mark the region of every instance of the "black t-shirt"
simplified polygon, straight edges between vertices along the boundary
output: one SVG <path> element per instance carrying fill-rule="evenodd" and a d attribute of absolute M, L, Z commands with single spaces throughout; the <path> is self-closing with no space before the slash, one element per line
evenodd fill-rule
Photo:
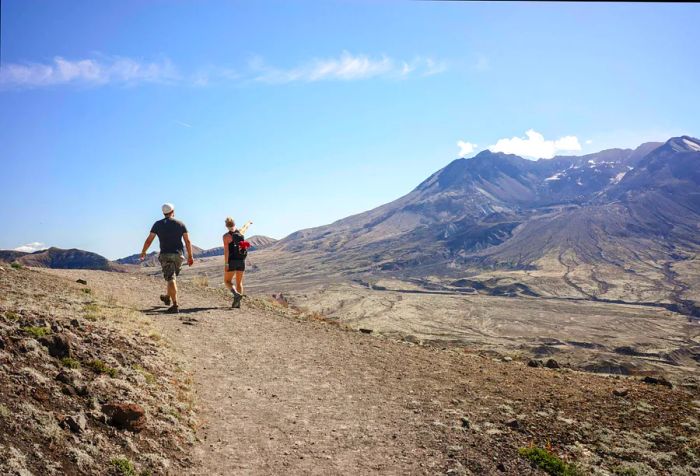
<path fill-rule="evenodd" d="M 169 217 L 167 217 L 154 223 L 151 229 L 151 233 L 155 233 L 159 239 L 161 253 L 183 253 L 184 249 L 182 238 L 183 234 L 188 232 L 186 226 L 180 221 Z"/>

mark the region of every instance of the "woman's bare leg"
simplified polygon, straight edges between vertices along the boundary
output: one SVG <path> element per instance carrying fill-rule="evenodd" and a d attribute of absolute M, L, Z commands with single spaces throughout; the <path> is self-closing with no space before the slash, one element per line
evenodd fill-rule
<path fill-rule="evenodd" d="M 236 285 L 236 289 L 239 294 L 243 294 L 243 280 L 244 272 L 242 271 L 236 271 L 235 273 Z"/>
<path fill-rule="evenodd" d="M 227 289 L 230 291 L 233 289 L 233 280 L 235 273 L 236 272 L 230 271 L 225 271 L 224 274 L 224 283 Z"/>

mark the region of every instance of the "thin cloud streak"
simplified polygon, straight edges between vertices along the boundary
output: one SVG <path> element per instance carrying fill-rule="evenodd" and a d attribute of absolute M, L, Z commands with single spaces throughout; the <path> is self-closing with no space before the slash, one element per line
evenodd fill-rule
<path fill-rule="evenodd" d="M 396 60 L 387 56 L 373 57 L 366 55 L 354 55 L 344 50 L 338 57 L 312 60 L 290 69 L 278 68 L 267 64 L 260 58 L 255 58 L 249 63 L 247 72 L 243 73 L 229 67 L 209 66 L 200 68 L 188 74 L 184 74 L 168 59 L 155 62 L 146 62 L 130 58 L 100 56 L 96 58 L 72 60 L 57 56 L 47 63 L 11 63 L 0 66 L 0 89 L 27 89 L 65 85 L 101 86 L 112 85 L 131 86 L 144 83 L 177 84 L 196 87 L 206 87 L 214 85 L 243 83 L 250 80 L 270 84 L 282 84 L 294 82 L 314 82 L 330 80 L 345 81 L 365 80 L 375 78 L 403 79 L 413 76 L 432 76 L 447 71 L 447 63 L 426 57 L 417 57 L 409 61 Z"/>
<path fill-rule="evenodd" d="M 140 83 L 167 83 L 179 80 L 180 76 L 173 64 L 167 59 L 160 62 L 141 62 L 130 58 L 118 57 L 95 59 L 68 60 L 56 55 L 49 64 L 32 63 L 11 63 L 0 67 L 0 88 L 33 88 L 67 84 L 102 85 L 113 83 L 126 85 Z"/>
<path fill-rule="evenodd" d="M 410 75 L 429 76 L 441 73 L 447 70 L 446 62 L 435 60 L 431 58 L 418 57 L 410 61 L 404 61 L 396 60 L 387 56 L 375 57 L 364 55 L 354 55 L 345 51 L 337 58 L 316 59 L 304 64 L 288 69 L 282 69 L 267 65 L 261 58 L 254 58 L 249 65 L 251 70 L 258 73 L 254 80 L 261 82 L 275 84 L 281 84 L 293 82 L 314 82 L 326 80 L 348 81 L 381 78 L 403 79 Z"/>

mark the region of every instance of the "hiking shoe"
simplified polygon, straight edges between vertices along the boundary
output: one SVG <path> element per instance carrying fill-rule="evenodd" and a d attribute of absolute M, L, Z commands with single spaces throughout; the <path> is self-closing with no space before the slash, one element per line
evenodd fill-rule
<path fill-rule="evenodd" d="M 169 307 L 165 312 L 169 314 L 177 314 L 179 313 L 179 309 L 177 305 L 172 305 L 174 306 Z"/>
<path fill-rule="evenodd" d="M 232 305 L 232 308 L 240 308 L 241 298 L 242 300 L 242 295 L 240 294 L 235 294 L 234 297 Z"/>
<path fill-rule="evenodd" d="M 171 302 L 170 297 L 167 295 L 160 295 L 160 299 L 165 305 L 169 306 Z"/>

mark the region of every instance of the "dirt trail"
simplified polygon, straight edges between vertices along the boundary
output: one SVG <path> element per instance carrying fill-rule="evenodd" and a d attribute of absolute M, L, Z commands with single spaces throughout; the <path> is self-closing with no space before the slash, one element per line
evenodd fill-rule
<path fill-rule="evenodd" d="M 157 304 L 163 281 L 148 276 L 90 271 L 54 271 L 49 272 L 74 279 L 84 277 L 94 291 L 152 315 L 156 324 L 191 365 L 200 422 L 192 474 L 437 474 L 452 470 L 452 474 L 541 474 L 517 456 L 517 448 L 531 441 L 550 441 L 563 446 L 585 437 L 541 419 L 526 422 L 535 411 L 551 412 L 553 421 L 586 418 L 586 409 L 596 410 L 590 424 L 611 424 L 599 415 L 613 415 L 612 427 L 654 427 L 656 422 L 614 415 L 627 406 L 609 394 L 616 381 L 606 378 L 528 368 L 519 363 L 500 363 L 456 349 L 444 350 L 408 345 L 341 329 L 328 323 L 284 317 L 243 303 L 243 308 L 235 311 L 220 294 L 190 284 L 181 286 L 181 315 L 167 315 Z M 632 382 L 627 386 L 650 402 L 661 398 L 657 416 L 665 419 L 689 406 L 689 398 L 663 394 L 668 391 Z M 514 430 L 505 424 L 517 416 L 519 422 Z M 468 417 L 470 429 L 465 429 L 461 417 Z"/>

